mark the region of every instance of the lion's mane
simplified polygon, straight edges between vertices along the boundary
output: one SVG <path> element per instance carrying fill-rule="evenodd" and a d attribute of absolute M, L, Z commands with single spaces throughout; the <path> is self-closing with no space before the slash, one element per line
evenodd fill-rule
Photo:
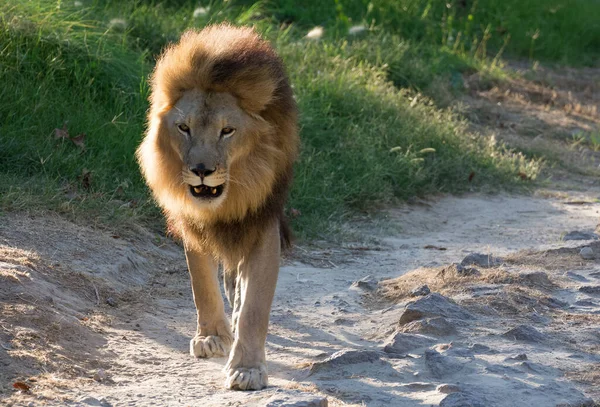
<path fill-rule="evenodd" d="M 159 58 L 150 82 L 151 91 L 147 133 L 136 154 L 144 175 L 156 199 L 164 210 L 172 229 L 188 237 L 192 236 L 195 244 L 219 257 L 225 254 L 232 262 L 244 255 L 259 239 L 263 230 L 274 220 L 281 222 L 282 242 L 289 242 L 289 233 L 284 221 L 283 209 L 292 175 L 292 167 L 297 153 L 298 141 L 296 104 L 282 62 L 268 43 L 260 38 L 251 28 L 240 28 L 225 24 L 205 28 L 201 31 L 190 30 L 183 34 L 179 42 L 168 47 Z M 245 136 L 244 154 L 229 167 L 231 179 L 225 201 L 217 208 L 200 209 L 192 202 L 192 198 L 181 181 L 182 162 L 168 140 L 169 136 L 162 119 L 187 90 L 197 89 L 207 92 L 227 92 L 235 96 L 240 106 L 255 122 L 251 131 Z"/>

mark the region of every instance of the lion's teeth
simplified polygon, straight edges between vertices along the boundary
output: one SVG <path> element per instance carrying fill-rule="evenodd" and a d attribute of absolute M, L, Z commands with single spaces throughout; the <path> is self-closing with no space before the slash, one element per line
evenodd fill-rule
<path fill-rule="evenodd" d="M 194 191 L 197 193 L 200 193 L 201 191 L 202 190 L 198 187 L 194 187 Z"/>
<path fill-rule="evenodd" d="M 214 195 L 217 193 L 217 189 L 215 188 L 213 188 L 211 192 L 212 192 L 213 196 Z"/>

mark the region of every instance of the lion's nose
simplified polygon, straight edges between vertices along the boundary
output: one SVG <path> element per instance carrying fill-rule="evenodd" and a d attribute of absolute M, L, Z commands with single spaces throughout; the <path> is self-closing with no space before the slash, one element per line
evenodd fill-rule
<path fill-rule="evenodd" d="M 199 176 L 203 178 L 208 176 L 212 174 L 215 170 L 216 169 L 210 169 L 206 168 L 204 164 L 200 163 L 202 164 L 198 164 L 194 167 L 190 168 L 190 171 Z"/>

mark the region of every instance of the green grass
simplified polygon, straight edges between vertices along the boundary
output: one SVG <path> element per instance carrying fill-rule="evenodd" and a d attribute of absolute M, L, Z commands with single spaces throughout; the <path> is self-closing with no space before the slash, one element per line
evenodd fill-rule
<path fill-rule="evenodd" d="M 124 227 L 133 222 L 156 222 L 161 218 L 140 176 L 133 154 L 143 134 L 148 90 L 146 79 L 161 48 L 185 29 L 225 20 L 254 25 L 274 42 L 287 65 L 301 111 L 302 151 L 289 206 L 302 214 L 292 220 L 300 236 L 327 235 L 327 230 L 355 213 L 400 199 L 440 192 L 460 192 L 476 188 L 507 186 L 521 184 L 519 172 L 535 178 L 540 163 L 470 132 L 461 118 L 443 108 L 462 88 L 462 75 L 477 71 L 496 80 L 502 77 L 500 54 L 584 64 L 597 59 L 598 24 L 590 17 L 600 8 L 596 3 L 573 0 L 572 7 L 549 11 L 553 2 L 491 1 L 479 4 L 468 1 L 447 3 L 422 0 L 334 1 L 309 1 L 297 8 L 292 1 L 206 3 L 199 13 L 196 1 L 82 1 L 81 7 L 72 2 L 41 0 L 26 1 L 7 0 L 0 7 L 0 172 L 0 207 L 6 210 L 50 209 L 90 223 Z M 66 124 L 70 137 L 85 133 L 84 150 L 67 138 L 57 139 L 54 131 Z M 303 37 L 316 24 L 325 27 L 325 36 L 317 42 Z M 369 29 L 349 36 L 348 29 L 360 23 Z M 534 41 L 523 26 L 541 32 Z"/>

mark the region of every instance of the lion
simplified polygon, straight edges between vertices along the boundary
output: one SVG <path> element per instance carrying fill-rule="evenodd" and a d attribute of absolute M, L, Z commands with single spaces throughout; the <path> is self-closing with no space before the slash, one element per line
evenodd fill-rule
<path fill-rule="evenodd" d="M 177 43 L 166 48 L 159 58 L 150 81 L 150 105 L 147 131 L 137 151 L 137 157 L 144 177 L 156 200 L 163 210 L 169 225 L 182 239 L 190 275 L 194 301 L 197 311 L 197 331 L 190 343 L 190 355 L 202 358 L 229 356 L 225 369 L 227 388 L 238 390 L 260 390 L 268 385 L 265 346 L 270 311 L 279 270 L 280 252 L 290 243 L 290 233 L 285 221 L 284 210 L 298 149 L 297 108 L 283 63 L 271 46 L 252 29 L 222 24 L 185 32 Z M 226 296 L 233 310 L 230 324 L 225 313 L 217 275 L 221 265 Z"/>

